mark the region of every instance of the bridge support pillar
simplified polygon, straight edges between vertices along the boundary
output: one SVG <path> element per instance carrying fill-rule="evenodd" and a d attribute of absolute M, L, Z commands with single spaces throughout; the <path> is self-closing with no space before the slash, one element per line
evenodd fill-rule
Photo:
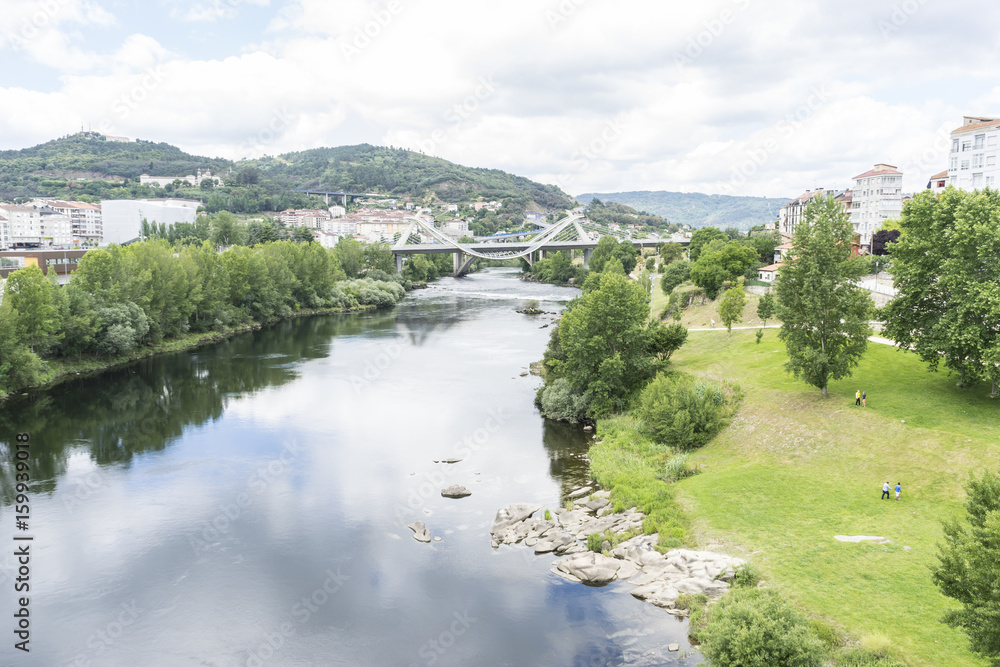
<path fill-rule="evenodd" d="M 394 256 L 396 272 L 400 274 L 403 270 L 404 258 L 402 254 L 395 254 Z"/>
<path fill-rule="evenodd" d="M 547 259 L 548 257 L 548 251 L 544 249 L 540 250 L 540 258 L 543 259 Z"/>
<path fill-rule="evenodd" d="M 585 268 L 589 268 L 589 263 L 593 253 L 593 249 L 585 248 L 584 251 L 584 264 Z"/>

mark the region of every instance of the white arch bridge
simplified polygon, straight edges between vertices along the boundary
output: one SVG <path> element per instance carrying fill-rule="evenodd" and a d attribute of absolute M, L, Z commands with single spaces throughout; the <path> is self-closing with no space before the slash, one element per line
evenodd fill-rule
<path fill-rule="evenodd" d="M 406 255 L 452 253 L 454 257 L 453 266 L 455 275 L 465 274 L 476 259 L 499 260 L 523 258 L 530 264 L 552 252 L 564 250 L 583 250 L 585 266 L 589 263 L 591 255 L 598 242 L 590 237 L 588 232 L 617 237 L 619 241 L 628 240 L 608 228 L 591 223 L 581 214 L 571 214 L 541 232 L 533 232 L 534 236 L 523 242 L 493 242 L 485 240 L 468 243 L 459 243 L 425 220 L 414 217 L 404 217 L 410 224 L 392 248 L 395 258 L 396 269 L 402 272 L 404 259 Z M 409 244 L 409 238 L 418 231 L 436 240 L 430 243 Z M 656 246 L 664 241 L 642 239 L 629 241 L 637 248 Z"/>

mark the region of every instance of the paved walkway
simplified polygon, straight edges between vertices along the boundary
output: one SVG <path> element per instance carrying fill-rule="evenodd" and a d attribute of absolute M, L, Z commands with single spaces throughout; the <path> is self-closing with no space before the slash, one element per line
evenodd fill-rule
<path fill-rule="evenodd" d="M 871 342 L 893 346 L 897 345 L 894 341 L 880 336 L 871 336 L 867 339 Z M 725 332 L 728 330 L 723 326 L 721 325 L 714 328 L 689 328 L 688 331 L 718 331 Z M 758 326 L 734 326 L 732 330 L 748 330 L 762 328 Z M 782 327 L 780 325 L 767 325 L 765 328 L 769 329 Z"/>

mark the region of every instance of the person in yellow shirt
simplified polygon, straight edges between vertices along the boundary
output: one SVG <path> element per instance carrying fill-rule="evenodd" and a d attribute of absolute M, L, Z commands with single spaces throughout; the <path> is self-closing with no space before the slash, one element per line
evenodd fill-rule
<path fill-rule="evenodd" d="M 861 404 L 861 392 L 859 389 L 856 393 L 856 406 L 860 406 Z"/>

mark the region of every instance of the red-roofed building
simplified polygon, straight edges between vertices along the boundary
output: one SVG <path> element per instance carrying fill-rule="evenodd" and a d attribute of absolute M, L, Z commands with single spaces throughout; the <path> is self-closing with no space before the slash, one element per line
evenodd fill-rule
<path fill-rule="evenodd" d="M 870 247 L 871 239 L 875 231 L 879 229 L 886 220 L 899 218 L 902 210 L 902 180 L 903 174 L 892 165 L 882 163 L 874 165 L 874 168 L 854 177 L 854 182 L 851 220 L 863 246 Z"/>

